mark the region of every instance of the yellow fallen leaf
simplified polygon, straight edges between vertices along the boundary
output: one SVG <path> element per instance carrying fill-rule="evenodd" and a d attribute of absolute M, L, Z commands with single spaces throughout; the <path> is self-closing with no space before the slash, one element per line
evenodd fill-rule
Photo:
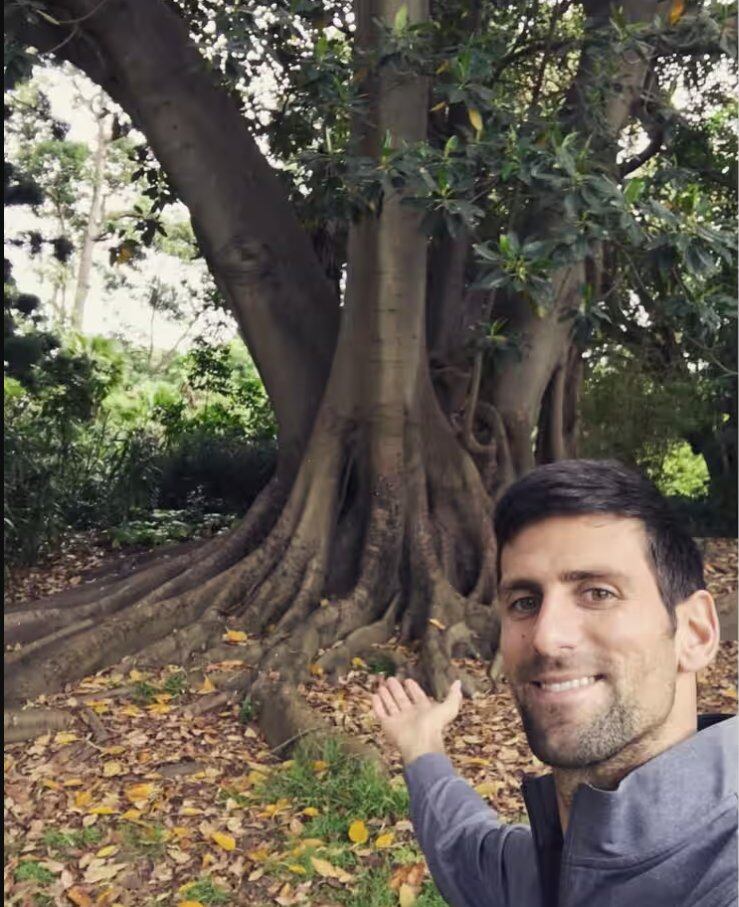
<path fill-rule="evenodd" d="M 106 748 L 102 751 L 107 755 L 119 755 L 125 752 L 126 748 L 120 745 L 114 745 Z"/>
<path fill-rule="evenodd" d="M 96 856 L 100 858 L 108 857 L 114 855 L 119 849 L 118 845 L 110 844 L 112 845 L 107 845 L 101 848 L 96 852 Z"/>
<path fill-rule="evenodd" d="M 142 814 L 141 810 L 133 809 L 128 809 L 119 817 L 123 820 L 136 820 L 140 818 Z"/>
<path fill-rule="evenodd" d="M 468 108 L 468 117 L 471 124 L 477 133 L 481 132 L 483 128 L 483 121 L 479 111 L 473 108 Z"/>
<path fill-rule="evenodd" d="M 391 846 L 393 842 L 395 837 L 393 832 L 388 832 L 378 836 L 375 841 L 375 846 L 379 849 L 387 848 Z"/>
<path fill-rule="evenodd" d="M 117 810 L 111 807 L 107 806 L 98 806 L 92 808 L 88 810 L 88 814 L 93 815 L 111 815 L 116 814 Z"/>
<path fill-rule="evenodd" d="M 129 673 L 129 679 L 133 682 L 140 682 L 144 680 L 147 675 L 139 670 L 134 668 Z"/>
<path fill-rule="evenodd" d="M 319 677 L 323 675 L 324 671 L 322 667 L 316 663 L 311 663 L 309 666 L 309 671 L 311 674 Z"/>
<path fill-rule="evenodd" d="M 446 630 L 446 626 L 440 621 L 434 618 L 429 618 L 428 623 L 432 625 L 441 631 Z"/>
<path fill-rule="evenodd" d="M 358 668 L 363 668 L 367 667 L 366 663 L 361 657 L 355 656 L 357 657 L 352 658 L 351 663 L 353 667 Z"/>
<path fill-rule="evenodd" d="M 71 778 L 67 779 L 63 782 L 63 786 L 66 788 L 82 786 L 84 782 L 79 778 Z"/>
<path fill-rule="evenodd" d="M 352 876 L 340 868 L 333 865 L 329 862 L 323 859 L 311 855 L 310 860 L 316 872 L 324 878 L 333 878 L 345 883 L 352 880 Z"/>
<path fill-rule="evenodd" d="M 672 0 L 668 14 L 668 21 L 670 25 L 676 24 L 683 15 L 685 10 L 685 4 L 684 0 Z"/>
<path fill-rule="evenodd" d="M 140 717 L 143 713 L 138 707 L 133 705 L 129 705 L 124 707 L 120 709 L 120 714 L 125 715 L 129 717 Z"/>
<path fill-rule="evenodd" d="M 206 675 L 204 679 L 203 683 L 197 692 L 202 693 L 207 693 L 212 692 L 217 689 L 210 678 Z"/>
<path fill-rule="evenodd" d="M 77 907 L 93 907 L 93 901 L 85 890 L 77 886 L 71 886 L 65 893 L 67 898 Z"/>
<path fill-rule="evenodd" d="M 413 907 L 417 898 L 417 889 L 408 884 L 405 883 L 400 886 L 399 893 L 399 903 L 400 907 Z"/>
<path fill-rule="evenodd" d="M 75 741 L 79 739 L 78 735 L 74 733 L 70 732 L 58 732 L 54 738 L 54 742 L 60 744 L 65 745 Z"/>
<path fill-rule="evenodd" d="M 312 764 L 313 768 L 316 773 L 324 771 L 328 768 L 328 763 L 323 760 L 314 760 Z"/>
<path fill-rule="evenodd" d="M 270 855 L 270 851 L 265 847 L 260 847 L 260 848 L 248 851 L 246 855 L 254 862 L 264 862 Z"/>
<path fill-rule="evenodd" d="M 92 796 L 91 792 L 87 791 L 78 791 L 74 796 L 74 805 L 79 808 L 82 808 L 88 805 L 92 800 Z"/>
<path fill-rule="evenodd" d="M 40 782 L 43 786 L 53 790 L 62 790 L 62 785 L 54 780 L 45 778 Z"/>
<path fill-rule="evenodd" d="M 308 871 L 304 867 L 298 864 L 292 864 L 287 867 L 289 871 L 290 871 L 296 874 L 304 874 Z"/>
<path fill-rule="evenodd" d="M 232 836 L 215 830 L 211 835 L 212 840 L 220 847 L 227 851 L 233 851 L 236 846 L 236 841 Z"/>
<path fill-rule="evenodd" d="M 245 642 L 248 638 L 248 634 L 242 631 L 234 630 L 227 630 L 223 636 L 223 639 L 227 642 L 236 644 L 241 642 Z"/>
<path fill-rule="evenodd" d="M 148 714 L 157 715 L 163 715 L 168 713 L 172 710 L 171 706 L 161 703 L 155 703 L 147 707 Z"/>
<path fill-rule="evenodd" d="M 482 782 L 474 787 L 475 791 L 481 796 L 496 796 L 504 786 L 504 781 L 496 780 Z"/>
<path fill-rule="evenodd" d="M 186 900 L 188 901 L 179 901 L 177 907 L 204 907 L 203 903 L 199 901 Z"/>
<path fill-rule="evenodd" d="M 319 810 L 315 807 L 307 807 L 302 810 L 302 814 L 310 817 L 314 817 L 319 815 Z"/>
<path fill-rule="evenodd" d="M 124 795 L 129 801 L 134 802 L 148 799 L 153 796 L 156 790 L 155 785 L 148 783 L 141 783 L 124 788 Z"/>
<path fill-rule="evenodd" d="M 369 837 L 369 833 L 365 823 L 361 820 L 356 820 L 349 825 L 348 836 L 351 841 L 358 844 L 365 844 Z"/>
<path fill-rule="evenodd" d="M 192 829 L 182 826 L 174 826 L 172 829 L 172 833 L 178 838 L 182 838 L 188 836 L 192 834 Z"/>
<path fill-rule="evenodd" d="M 179 809 L 179 815 L 186 816 L 192 816 L 201 815 L 203 812 L 203 810 L 196 807 L 184 806 Z"/>
<path fill-rule="evenodd" d="M 103 764 L 103 777 L 114 777 L 123 773 L 124 769 L 121 763 L 116 761 L 110 761 Z"/>

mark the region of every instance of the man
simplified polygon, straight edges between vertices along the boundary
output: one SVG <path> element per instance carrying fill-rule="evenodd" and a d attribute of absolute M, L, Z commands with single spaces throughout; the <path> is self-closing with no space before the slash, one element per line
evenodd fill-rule
<path fill-rule="evenodd" d="M 400 749 L 404 762 L 415 831 L 441 893 L 455 907 L 726 907 L 737 904 L 737 717 L 697 715 L 696 674 L 713 660 L 719 643 L 718 618 L 712 596 L 705 590 L 701 557 L 692 539 L 678 523 L 664 499 L 647 480 L 614 462 L 564 461 L 537 468 L 507 490 L 496 511 L 502 664 L 532 752 L 552 768 L 552 774 L 524 781 L 523 793 L 531 825 L 505 825 L 455 772 L 444 754 L 442 734 L 459 710 L 462 695 L 457 681 L 441 704 L 429 700 L 416 682 L 389 679 L 373 697 L 373 708 L 388 739 Z"/>

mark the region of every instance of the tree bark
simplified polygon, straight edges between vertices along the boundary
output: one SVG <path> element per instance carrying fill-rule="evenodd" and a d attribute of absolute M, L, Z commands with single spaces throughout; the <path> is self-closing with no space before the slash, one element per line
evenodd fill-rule
<path fill-rule="evenodd" d="M 104 190 L 105 168 L 108 149 L 111 138 L 106 110 L 95 110 L 93 100 L 91 107 L 96 119 L 97 128 L 95 149 L 93 156 L 92 191 L 91 201 L 82 241 L 71 318 L 71 327 L 77 331 L 82 331 L 83 327 L 85 303 L 89 294 L 94 246 L 101 232 L 104 203 Z M 103 105 L 102 90 L 97 99 Z"/>

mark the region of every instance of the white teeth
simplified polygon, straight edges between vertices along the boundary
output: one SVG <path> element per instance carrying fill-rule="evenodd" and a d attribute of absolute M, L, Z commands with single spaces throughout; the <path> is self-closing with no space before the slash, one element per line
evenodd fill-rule
<path fill-rule="evenodd" d="M 578 678 L 573 680 L 559 683 L 547 683 L 541 682 L 540 685 L 542 689 L 555 692 L 567 690 L 590 685 L 594 683 L 596 679 L 594 675 L 590 677 Z"/>

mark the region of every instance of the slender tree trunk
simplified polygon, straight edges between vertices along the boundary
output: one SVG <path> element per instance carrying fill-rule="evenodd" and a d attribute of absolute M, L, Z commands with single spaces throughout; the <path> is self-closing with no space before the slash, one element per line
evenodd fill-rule
<path fill-rule="evenodd" d="M 71 319 L 73 330 L 82 331 L 83 325 L 85 304 L 89 293 L 94 245 L 101 232 L 104 202 L 104 187 L 105 169 L 109 144 L 111 140 L 108 117 L 104 111 L 97 111 L 96 116 L 96 141 L 93 157 L 92 194 L 81 247 Z M 103 104 L 103 95 L 102 90 L 98 97 Z"/>

